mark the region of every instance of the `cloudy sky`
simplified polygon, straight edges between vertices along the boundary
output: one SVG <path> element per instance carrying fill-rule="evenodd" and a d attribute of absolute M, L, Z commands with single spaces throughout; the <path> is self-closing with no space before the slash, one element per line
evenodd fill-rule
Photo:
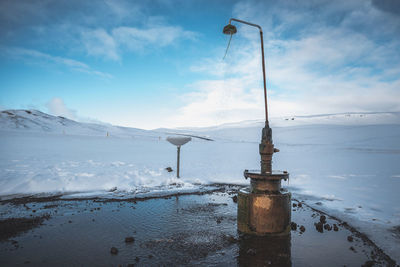
<path fill-rule="evenodd" d="M 151 0 L 147 1 L 103 0 L 90 1 L 56 0 L 0 0 L 0 109 L 35 109 L 81 121 L 100 121 L 120 125 L 150 129 L 160 127 L 205 126 L 251 119 L 262 119 L 264 115 L 259 35 L 257 29 L 249 26 L 237 24 L 238 32 L 233 38 L 227 56 L 223 59 L 229 36 L 222 35 L 222 29 L 231 16 L 261 25 L 264 31 L 269 105 L 269 112 L 272 117 L 344 112 L 400 111 L 400 0 L 362 0 L 246 1 Z"/>

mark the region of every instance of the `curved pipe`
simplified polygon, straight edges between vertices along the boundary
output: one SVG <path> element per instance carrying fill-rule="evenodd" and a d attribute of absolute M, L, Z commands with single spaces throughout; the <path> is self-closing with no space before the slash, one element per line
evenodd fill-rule
<path fill-rule="evenodd" d="M 262 63 L 263 79 L 264 90 L 265 110 L 265 116 L 266 120 L 265 122 L 266 126 L 269 126 L 268 117 L 267 95 L 266 80 L 265 68 L 264 53 L 263 34 L 263 32 L 261 26 L 252 23 L 237 19 L 233 18 L 232 17 L 229 21 L 229 23 L 230 25 L 232 21 L 234 21 L 252 26 L 256 27 L 259 29 L 260 33 L 261 45 Z"/>

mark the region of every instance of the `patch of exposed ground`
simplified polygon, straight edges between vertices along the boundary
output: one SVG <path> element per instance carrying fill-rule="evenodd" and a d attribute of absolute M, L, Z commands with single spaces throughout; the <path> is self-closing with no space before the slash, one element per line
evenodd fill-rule
<path fill-rule="evenodd" d="M 4 220 L 0 220 L 0 241 L 4 241 L 30 230 L 41 225 L 44 221 L 49 219 L 50 215 L 46 215 L 48 214 L 38 217 L 28 218 L 9 218 Z"/>

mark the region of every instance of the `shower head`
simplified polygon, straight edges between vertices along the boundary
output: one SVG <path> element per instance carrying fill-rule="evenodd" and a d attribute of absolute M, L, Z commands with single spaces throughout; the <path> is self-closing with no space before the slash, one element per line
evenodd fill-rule
<path fill-rule="evenodd" d="M 223 33 L 225 34 L 232 35 L 236 33 L 237 32 L 237 28 L 233 25 L 231 24 L 226 25 L 223 29 Z"/>

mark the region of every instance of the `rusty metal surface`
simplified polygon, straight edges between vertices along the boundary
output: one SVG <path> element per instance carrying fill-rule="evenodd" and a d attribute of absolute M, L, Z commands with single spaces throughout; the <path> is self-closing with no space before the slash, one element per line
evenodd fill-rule
<path fill-rule="evenodd" d="M 223 29 L 223 33 L 226 34 L 232 35 L 236 33 L 237 31 L 236 27 L 234 25 L 230 24 L 226 25 Z"/>
<path fill-rule="evenodd" d="M 286 171 L 272 171 L 272 157 L 274 153 L 280 151 L 274 147 L 272 139 L 272 130 L 266 121 L 266 126 L 263 128 L 261 141 L 259 148 L 261 171 L 254 171 L 244 170 L 244 178 L 250 178 L 250 187 L 246 188 L 238 193 L 238 231 L 244 233 L 254 235 L 284 235 L 290 233 L 291 209 L 291 194 L 281 188 L 281 179 L 287 180 L 290 174 Z"/>
<path fill-rule="evenodd" d="M 289 173 L 285 171 L 274 171 L 271 173 L 263 173 L 259 170 L 245 170 L 244 173 L 245 178 L 249 178 L 259 180 L 287 180 L 289 177 Z"/>
<path fill-rule="evenodd" d="M 274 194 L 256 193 L 251 192 L 249 187 L 239 191 L 238 196 L 238 230 L 243 233 L 258 235 L 281 235 L 288 234 L 289 232 L 291 217 L 291 192 L 283 191 Z"/>
<path fill-rule="evenodd" d="M 250 186 L 251 192 L 256 193 L 272 193 L 279 192 L 281 189 L 281 181 L 280 179 L 276 180 L 265 180 L 261 179 L 259 180 L 255 179 L 251 179 Z"/>

